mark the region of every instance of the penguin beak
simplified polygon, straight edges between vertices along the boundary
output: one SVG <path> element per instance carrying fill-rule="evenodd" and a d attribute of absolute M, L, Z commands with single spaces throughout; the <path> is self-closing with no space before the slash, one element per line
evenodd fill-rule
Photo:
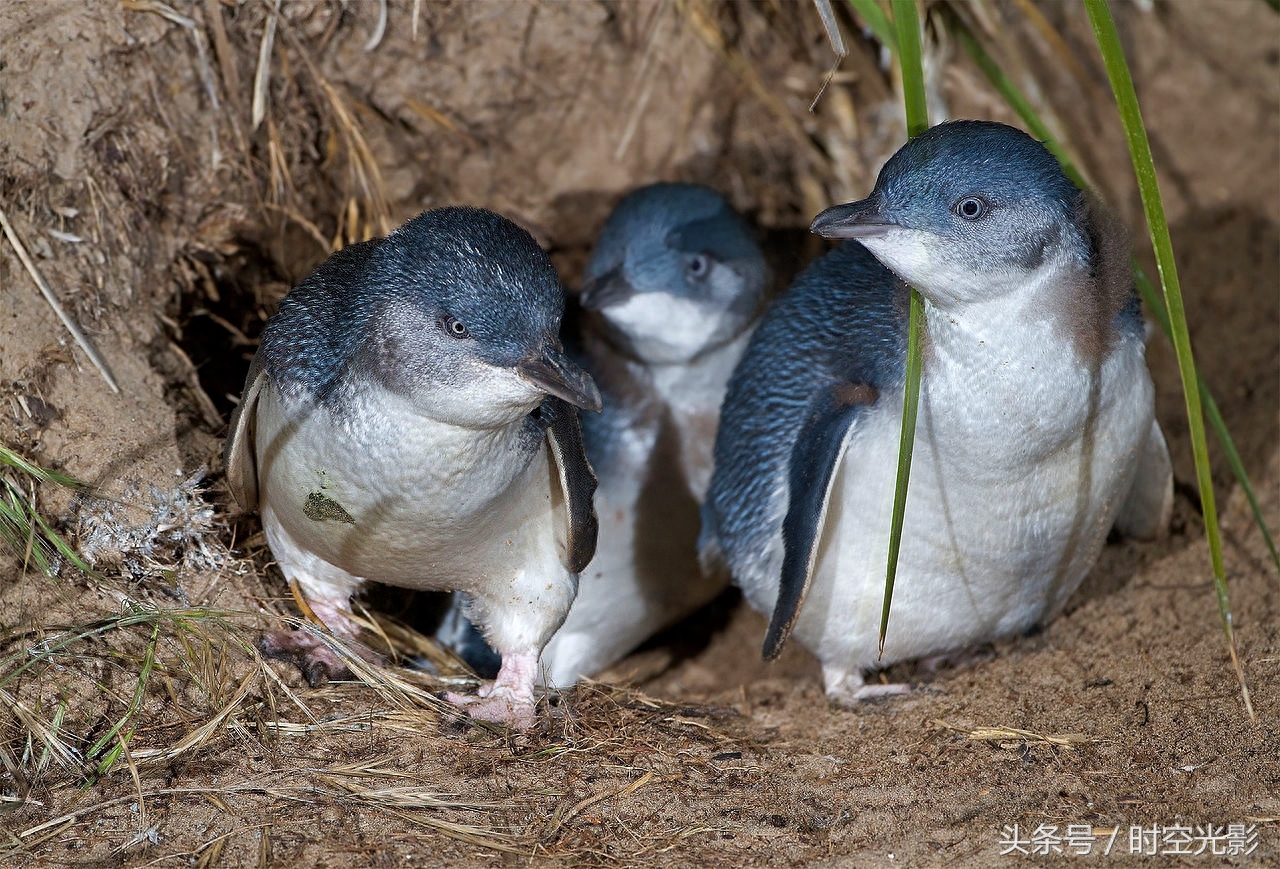
<path fill-rule="evenodd" d="M 578 366 L 567 359 L 559 346 L 547 343 L 537 357 L 523 359 L 515 365 L 515 370 L 520 377 L 547 393 L 558 397 L 582 409 L 598 412 L 602 409 L 601 395 L 592 378 Z"/>
<path fill-rule="evenodd" d="M 898 224 L 881 210 L 881 203 L 879 197 L 873 196 L 857 202 L 834 206 L 823 211 L 814 219 L 810 227 L 810 231 L 826 238 L 859 239 L 883 235 Z"/>
<path fill-rule="evenodd" d="M 603 274 L 586 280 L 579 297 L 579 303 L 583 309 L 597 311 L 627 301 L 634 293 L 634 289 L 622 274 L 622 266 L 620 265 Z"/>

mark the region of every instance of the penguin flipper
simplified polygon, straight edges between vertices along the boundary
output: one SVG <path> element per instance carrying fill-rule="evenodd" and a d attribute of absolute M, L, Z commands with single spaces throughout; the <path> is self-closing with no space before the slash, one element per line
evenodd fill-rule
<path fill-rule="evenodd" d="M 586 456 L 581 426 L 576 410 L 566 402 L 549 395 L 540 408 L 540 416 L 544 423 L 549 450 L 560 481 L 567 521 L 567 545 L 563 558 L 566 568 L 574 573 L 582 572 L 594 556 L 598 537 L 598 525 L 593 498 L 597 485 L 597 479 Z"/>
<path fill-rule="evenodd" d="M 811 582 L 836 474 L 853 424 L 862 409 L 876 400 L 879 391 L 866 384 L 841 384 L 828 391 L 824 391 L 810 406 L 807 420 L 793 446 L 789 464 L 789 503 L 782 527 L 784 554 L 777 599 L 764 642 L 763 655 L 766 660 L 775 660 L 793 630 Z"/>
<path fill-rule="evenodd" d="M 233 412 L 224 449 L 224 467 L 228 488 L 238 504 L 245 510 L 252 510 L 258 506 L 259 498 L 255 442 L 257 402 L 262 388 L 266 381 L 261 354 L 255 356 L 247 376 L 240 402 Z"/>
<path fill-rule="evenodd" d="M 1173 501 L 1173 479 L 1170 458 L 1164 437 L 1157 421 L 1153 420 L 1148 435 L 1138 458 L 1138 465 L 1133 484 L 1115 520 L 1115 529 L 1124 535 L 1138 539 L 1155 539 L 1166 535 L 1170 523 Z"/>

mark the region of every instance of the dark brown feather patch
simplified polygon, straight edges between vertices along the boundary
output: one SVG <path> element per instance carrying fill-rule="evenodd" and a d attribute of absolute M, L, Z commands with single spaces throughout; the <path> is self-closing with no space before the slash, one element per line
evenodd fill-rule
<path fill-rule="evenodd" d="M 841 405 L 869 405 L 878 401 L 879 393 L 875 387 L 865 383 L 844 383 L 834 388 L 834 400 Z"/>
<path fill-rule="evenodd" d="M 1082 190 L 1076 203 L 1076 222 L 1086 233 L 1090 246 L 1089 274 L 1075 293 L 1064 294 L 1070 301 L 1063 312 L 1071 335 L 1082 361 L 1092 366 L 1100 364 L 1115 342 L 1117 316 L 1130 300 L 1133 293 L 1133 280 L 1129 260 L 1128 231 L 1115 215 L 1092 193 Z"/>

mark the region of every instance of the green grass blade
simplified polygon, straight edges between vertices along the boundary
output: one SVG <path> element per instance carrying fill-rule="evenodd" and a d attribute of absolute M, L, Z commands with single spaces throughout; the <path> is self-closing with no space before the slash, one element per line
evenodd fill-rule
<path fill-rule="evenodd" d="M 1183 386 L 1206 534 L 1223 628 L 1240 685 L 1246 710 L 1251 720 L 1256 719 L 1236 650 L 1221 545 L 1198 381 L 1168 226 L 1165 217 L 1153 160 L 1134 87 L 1117 31 L 1106 0 L 1083 0 L 1100 49 L 1125 130 L 1143 204 L 1171 325 L 1173 342 Z"/>
<path fill-rule="evenodd" d="M 896 29 L 899 61 L 901 68 L 908 137 L 912 138 L 927 130 L 929 125 L 924 79 L 920 34 L 920 23 L 916 7 L 916 0 L 893 0 L 892 7 Z"/>
<path fill-rule="evenodd" d="M 915 288 L 909 288 L 910 300 L 903 414 L 889 544 L 884 595 L 878 642 L 879 654 L 883 653 L 900 550 L 905 509 L 913 452 L 922 366 L 921 337 L 924 321 L 923 303 Z M 919 18 L 914 0 L 893 0 L 892 7 L 897 38 L 898 56 L 901 69 L 908 134 L 911 138 L 928 129 L 928 116 L 921 58 Z"/>
<path fill-rule="evenodd" d="M 1202 375 L 1197 370 L 1196 380 L 1204 411 L 1227 460 L 1229 467 L 1245 495 L 1257 526 L 1267 547 L 1280 580 L 1280 556 L 1255 493 L 1251 480 L 1236 447 L 1230 431 L 1210 390 Z M 1150 310 L 1167 337 L 1172 340 L 1171 322 L 1163 298 L 1155 289 L 1136 259 L 1133 264 L 1135 283 Z"/>
<path fill-rule="evenodd" d="M 0 502 L 0 539 L 12 549 L 22 562 L 24 571 L 31 562 L 45 576 L 54 576 L 55 557 L 59 554 L 83 573 L 94 576 L 93 570 L 39 512 L 33 500 L 33 493 L 28 493 L 6 473 L 0 475 L 0 487 L 3 491 L 3 498 Z M 47 469 L 25 459 L 7 447 L 0 445 L 0 469 L 11 468 L 20 477 L 24 476 L 37 483 L 52 483 L 76 491 L 86 491 L 90 487 L 68 474 Z"/>
<path fill-rule="evenodd" d="M 41 641 L 31 646 L 26 646 L 0 660 L 0 690 L 5 688 L 28 670 L 50 660 L 55 653 L 63 652 L 76 643 L 112 631 L 126 629 L 143 623 L 157 623 L 160 619 L 177 617 L 190 612 L 198 612 L 202 610 L 147 610 L 130 605 L 129 612 L 124 615 L 100 619 Z"/>
<path fill-rule="evenodd" d="M 69 707 L 69 701 L 64 698 L 60 702 L 50 725 L 50 731 L 56 736 L 60 733 L 65 714 Z M 43 774 L 52 759 L 52 753 L 50 747 L 46 744 L 35 767 L 35 777 L 37 778 Z"/>
<path fill-rule="evenodd" d="M 21 562 L 24 572 L 33 563 L 42 574 L 49 575 L 52 567 L 46 542 L 36 534 L 36 528 L 30 517 L 32 512 L 26 502 L 26 495 L 8 478 L 0 478 L 3 489 L 3 498 L 0 502 L 0 536 Z"/>
<path fill-rule="evenodd" d="M 922 371 L 921 334 L 925 318 L 919 292 L 909 287 L 910 301 L 904 404 L 889 545 L 885 587 L 877 651 L 882 657 L 884 648 L 900 550 L 918 409 L 919 385 Z"/>
<path fill-rule="evenodd" d="M 1280 570 L 1280 558 L 1245 467 L 1216 402 L 1202 376 L 1197 371 L 1196 376 L 1198 388 L 1206 415 L 1231 469 L 1246 496 L 1255 520 L 1279 574 Z M 1166 335 L 1172 335 L 1172 326 L 1163 299 L 1157 292 L 1144 272 L 1135 264 L 1135 284 Z"/>
<path fill-rule="evenodd" d="M 75 490 L 83 490 L 89 488 L 86 484 L 67 474 L 44 468 L 25 459 L 8 448 L 0 444 L 0 464 L 7 465 L 40 482 L 51 482 Z"/>
<path fill-rule="evenodd" d="M 952 23 L 960 44 L 1005 100 L 1017 113 L 1032 134 L 1044 142 L 1058 160 L 1064 171 L 1078 188 L 1088 187 L 1083 176 L 1060 144 L 1056 142 L 1030 102 L 987 52 L 962 20 L 953 17 Z M 1206 415 L 1233 473 L 1244 492 L 1277 571 L 1280 576 L 1280 558 L 1260 507 L 1252 484 L 1226 424 L 1203 378 L 1197 372 L 1197 382 Z M 1133 265 L 1135 284 L 1165 335 L 1172 338 L 1171 324 L 1163 297 L 1156 291 L 1135 258 Z"/>
<path fill-rule="evenodd" d="M 31 508 L 30 513 L 33 524 L 38 528 L 43 539 L 76 568 L 83 573 L 90 576 L 94 575 L 94 570 L 39 513 Z"/>
<path fill-rule="evenodd" d="M 891 50 L 895 49 L 898 41 L 895 28 L 876 0 L 848 0 L 851 7 L 862 22 L 872 33 L 880 43 Z"/>
<path fill-rule="evenodd" d="M 99 754 L 108 744 L 117 740 L 117 735 L 125 725 L 134 719 L 143 702 L 150 675 L 155 663 L 155 656 L 161 623 L 157 620 L 154 625 L 139 675 L 135 693 L 126 712 L 87 752 L 86 757 L 91 759 Z M 112 750 L 98 767 L 96 771 L 98 775 L 104 774 L 123 750 L 124 741 L 120 741 Z M 130 728 L 129 737 L 133 734 Z"/>
<path fill-rule="evenodd" d="M 1201 377 L 1197 373 L 1197 382 L 1205 412 L 1222 448 L 1224 454 L 1233 473 L 1241 483 L 1243 491 L 1277 570 L 1280 571 L 1280 558 L 1273 539 L 1267 527 L 1260 505 L 1252 488 L 1249 484 L 1243 462 L 1227 429 L 1226 424 L 1214 399 Z"/>

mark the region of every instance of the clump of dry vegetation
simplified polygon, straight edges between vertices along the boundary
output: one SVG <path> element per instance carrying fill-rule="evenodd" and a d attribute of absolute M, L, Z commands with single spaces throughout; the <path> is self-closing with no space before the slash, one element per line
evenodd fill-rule
<path fill-rule="evenodd" d="M 435 695 L 475 680 L 437 653 L 433 673 L 372 665 L 328 637 L 357 678 L 312 692 L 293 688 L 257 651 L 254 634 L 265 625 L 305 627 L 299 620 L 198 607 L 163 607 L 122 597 L 118 614 L 71 627 L 50 625 L 6 637 L 0 665 L 0 697 L 15 716 L 0 751 L 10 785 L 3 796 L 12 809 L 8 857 L 41 852 L 55 841 L 82 860 L 128 857 L 170 838 L 205 835 L 189 853 L 210 866 L 230 843 L 241 850 L 247 835 L 272 853 L 271 821 L 252 827 L 203 822 L 198 833 L 186 828 L 215 809 L 229 822 L 253 813 L 263 818 L 293 814 L 298 803 L 339 825 L 357 817 L 413 834 L 449 838 L 459 858 L 491 853 L 633 861 L 679 847 L 687 853 L 733 827 L 688 807 L 718 802 L 743 809 L 739 787 L 762 772 L 753 761 L 762 751 L 735 709 L 665 703 L 634 690 L 594 683 L 548 698 L 545 719 L 534 733 L 520 736 L 470 719 Z M 417 655 L 431 642 L 391 622 L 377 629 L 401 653 Z M 290 854 L 304 862 L 322 843 L 298 843 L 290 832 Z M 125 819 L 126 828 L 100 833 L 102 818 Z"/>

